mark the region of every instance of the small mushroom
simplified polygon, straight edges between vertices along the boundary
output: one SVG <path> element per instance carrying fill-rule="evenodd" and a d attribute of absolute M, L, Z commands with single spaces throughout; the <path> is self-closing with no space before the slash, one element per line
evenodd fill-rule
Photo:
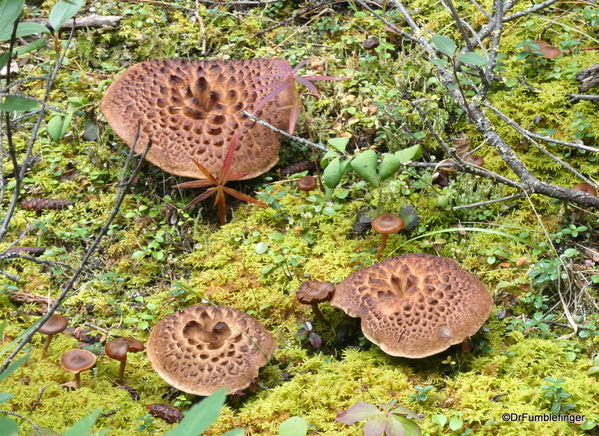
<path fill-rule="evenodd" d="M 309 195 L 310 191 L 315 190 L 317 186 L 316 179 L 312 176 L 308 175 L 302 177 L 297 181 L 297 185 L 299 189 L 307 193 L 305 195 Z"/>
<path fill-rule="evenodd" d="M 45 323 L 41 325 L 38 331 L 40 333 L 47 335 L 42 351 L 42 355 L 46 356 L 51 342 L 55 334 L 60 333 L 64 331 L 68 325 L 68 319 L 62 315 L 58 314 L 52 314 Z"/>
<path fill-rule="evenodd" d="M 379 38 L 375 37 L 376 36 L 372 36 L 363 41 L 363 47 L 367 50 L 373 50 L 379 46 L 380 44 Z"/>
<path fill-rule="evenodd" d="M 436 354 L 456 344 L 460 344 L 478 331 L 487 319 L 493 306 L 493 299 L 483 282 L 475 275 L 463 269 L 453 259 L 425 254 L 407 254 L 375 264 L 354 273 L 336 286 L 335 293 L 330 302 L 332 306 L 340 308 L 350 316 L 361 318 L 362 333 L 389 355 L 411 358 L 421 358 Z"/>
<path fill-rule="evenodd" d="M 123 384 L 124 374 L 128 353 L 135 353 L 143 351 L 145 348 L 143 343 L 138 340 L 131 337 L 120 337 L 108 341 L 105 346 L 105 354 L 110 358 L 120 361 L 119 371 L 117 381 L 119 385 Z"/>
<path fill-rule="evenodd" d="M 385 248 L 389 235 L 401 231 L 404 227 L 404 222 L 402 218 L 392 213 L 384 213 L 372 219 L 371 225 L 374 230 L 382 235 L 379 247 L 376 254 L 376 260 L 380 259 L 381 255 Z"/>
<path fill-rule="evenodd" d="M 596 188 L 591 185 L 587 183 L 580 183 L 573 186 L 572 190 L 586 193 L 586 194 L 594 196 L 597 196 L 597 192 Z M 585 211 L 584 209 L 578 208 L 577 215 L 576 213 L 578 221 L 582 221 L 584 217 Z"/>
<path fill-rule="evenodd" d="M 247 388 L 258 374 L 259 368 L 267 364 L 277 344 L 274 338 L 255 318 L 239 310 L 223 306 L 191 306 L 168 315 L 154 327 L 147 342 L 147 356 L 154 370 L 170 385 L 184 392 L 205 396 L 210 395 L 220 388 L 226 387 L 228 394 Z"/>
<path fill-rule="evenodd" d="M 483 167 L 485 163 L 484 159 L 481 156 L 477 155 L 468 155 L 463 158 L 463 161 L 472 165 L 480 167 Z"/>
<path fill-rule="evenodd" d="M 295 292 L 298 299 L 302 304 L 310 304 L 316 318 L 323 319 L 323 315 L 318 306 L 319 303 L 330 300 L 334 294 L 335 288 L 331 282 L 327 281 L 323 282 L 317 281 L 304 281 L 300 286 L 299 290 Z"/>
<path fill-rule="evenodd" d="M 62 368 L 67 371 L 74 374 L 75 376 L 73 381 L 63 384 L 62 387 L 72 387 L 76 389 L 80 388 L 80 373 L 93 367 L 96 362 L 96 357 L 92 352 L 81 349 L 70 349 L 62 355 L 60 363 Z"/>

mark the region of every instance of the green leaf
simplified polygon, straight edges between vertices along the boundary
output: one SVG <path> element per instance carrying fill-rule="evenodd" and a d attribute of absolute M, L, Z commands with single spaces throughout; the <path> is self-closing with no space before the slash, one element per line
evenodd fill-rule
<path fill-rule="evenodd" d="M 398 171 L 401 166 L 401 161 L 399 157 L 394 154 L 386 154 L 383 158 L 381 163 L 379 169 L 380 178 L 384 180 L 390 177 Z"/>
<path fill-rule="evenodd" d="M 29 358 L 29 355 L 26 355 L 13 362 L 8 366 L 4 372 L 0 373 L 0 382 L 1 382 L 9 376 L 20 366 Z"/>
<path fill-rule="evenodd" d="M 62 116 L 58 115 L 51 118 L 47 125 L 47 130 L 49 135 L 54 142 L 59 142 L 62 137 L 63 124 L 63 120 Z"/>
<path fill-rule="evenodd" d="M 10 53 L 9 52 L 5 52 L 0 55 L 0 69 L 5 68 L 3 67 L 7 64 L 10 57 Z"/>
<path fill-rule="evenodd" d="M 64 23 L 75 15 L 81 8 L 86 0 L 59 0 L 52 9 L 49 16 L 49 20 L 51 25 L 53 29 L 58 30 Z"/>
<path fill-rule="evenodd" d="M 330 161 L 326 168 L 324 169 L 323 174 L 324 182 L 326 186 L 332 189 L 336 187 L 339 183 L 341 179 L 340 163 L 340 159 L 337 157 Z"/>
<path fill-rule="evenodd" d="M 404 149 L 400 150 L 394 153 L 395 156 L 397 156 L 402 164 L 407 163 L 410 161 L 421 158 L 422 150 L 420 145 L 415 145 Z"/>
<path fill-rule="evenodd" d="M 377 171 L 377 163 L 378 157 L 377 153 L 373 150 L 367 150 L 356 155 L 353 159 L 351 163 L 352 168 L 361 176 L 367 181 L 374 186 L 378 187 L 379 183 Z"/>
<path fill-rule="evenodd" d="M 17 111 L 17 112 L 30 110 L 38 107 L 39 106 L 38 102 L 26 98 L 11 96 L 9 96 L 4 99 L 4 102 L 0 103 L 0 111 L 8 112 Z"/>
<path fill-rule="evenodd" d="M 403 417 L 395 416 L 395 420 L 396 419 L 403 425 L 405 433 L 406 436 L 420 436 L 422 435 L 421 430 L 418 424 L 412 420 Z"/>
<path fill-rule="evenodd" d="M 449 38 L 439 35 L 434 35 L 431 39 L 432 44 L 437 48 L 443 53 L 451 57 L 455 52 L 457 48 L 456 44 Z"/>
<path fill-rule="evenodd" d="M 19 37 L 29 36 L 30 35 L 40 33 L 50 33 L 47 27 L 41 24 L 32 22 L 22 22 L 18 24 L 16 36 Z M 3 30 L 0 30 L 0 40 L 7 40 L 11 38 L 12 32 L 12 27 L 7 28 L 3 28 Z"/>
<path fill-rule="evenodd" d="M 458 60 L 466 64 L 473 65 L 482 66 L 487 65 L 487 59 L 481 55 L 475 52 L 468 52 L 458 55 L 457 58 Z"/>
<path fill-rule="evenodd" d="M 308 424 L 306 420 L 302 417 L 294 416 L 282 422 L 279 429 L 279 436 L 306 436 L 308 428 Z"/>
<path fill-rule="evenodd" d="M 226 395 L 226 388 L 222 388 L 217 391 L 190 409 L 183 420 L 179 424 L 179 425 L 167 433 L 166 436 L 197 436 L 205 431 L 217 418 L 225 401 Z"/>
<path fill-rule="evenodd" d="M 448 421 L 448 419 L 445 415 L 437 414 L 431 417 L 432 420 L 442 428 L 445 426 Z"/>
<path fill-rule="evenodd" d="M 20 17 L 25 0 L 0 0 L 0 29 L 10 29 L 11 33 L 15 20 Z"/>
<path fill-rule="evenodd" d="M 8 401 L 15 396 L 13 394 L 3 392 L 1 392 L 0 395 L 0 403 L 3 403 Z"/>
<path fill-rule="evenodd" d="M 452 418 L 449 422 L 449 428 L 453 431 L 455 431 L 459 429 L 463 426 L 463 420 L 458 418 Z"/>
<path fill-rule="evenodd" d="M 139 251 L 135 251 L 131 256 L 132 259 L 138 259 L 144 257 L 146 254 L 146 252 L 141 250 L 137 250 Z"/>
<path fill-rule="evenodd" d="M 92 428 L 101 412 L 101 409 L 98 409 L 78 421 L 71 427 L 65 432 L 64 432 L 62 436 L 85 436 L 89 435 Z"/>
<path fill-rule="evenodd" d="M 0 436 L 18 436 L 18 425 L 13 419 L 6 417 L 0 417 Z"/>
<path fill-rule="evenodd" d="M 37 50 L 41 48 L 45 48 L 48 44 L 46 39 L 39 38 L 41 39 L 36 40 L 33 42 L 27 45 L 22 47 L 18 47 L 15 51 L 16 56 L 21 56 L 35 50 Z"/>
<path fill-rule="evenodd" d="M 266 242 L 259 242 L 256 246 L 255 250 L 258 255 L 264 254 L 267 250 L 269 246 L 270 245 Z"/>
<path fill-rule="evenodd" d="M 580 425 L 580 429 L 583 430 L 590 430 L 596 427 L 596 423 L 595 421 L 591 419 L 587 419 L 585 422 Z"/>
<path fill-rule="evenodd" d="M 61 436 L 60 434 L 56 432 L 51 429 L 38 425 L 37 428 L 32 428 L 29 434 L 29 436 L 40 436 L 41 433 L 41 436 Z"/>
<path fill-rule="evenodd" d="M 337 150 L 342 153 L 345 153 L 346 147 L 349 142 L 350 138 L 346 137 L 339 137 L 335 138 L 332 138 L 327 140 L 327 141 L 331 146 Z"/>
<path fill-rule="evenodd" d="M 382 416 L 382 412 L 375 406 L 371 404 L 362 401 L 358 401 L 355 405 L 344 411 L 338 413 L 335 420 L 339 422 L 343 423 L 347 425 L 351 425 L 357 422 L 372 418 L 378 415 Z"/>

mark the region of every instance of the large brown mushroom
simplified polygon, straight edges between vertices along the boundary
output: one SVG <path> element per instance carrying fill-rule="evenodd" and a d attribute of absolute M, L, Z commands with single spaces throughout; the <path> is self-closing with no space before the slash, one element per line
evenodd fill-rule
<path fill-rule="evenodd" d="M 301 304 L 311 304 L 315 317 L 319 319 L 323 319 L 323 315 L 318 306 L 319 303 L 330 300 L 334 294 L 335 288 L 333 284 L 329 281 L 306 281 L 302 282 L 298 291 L 296 291 L 296 295 Z"/>
<path fill-rule="evenodd" d="M 239 310 L 223 306 L 192 306 L 168 315 L 154 327 L 147 342 L 147 356 L 154 370 L 170 385 L 184 392 L 205 396 L 209 395 L 225 386 L 229 394 L 246 388 L 258 374 L 258 370 L 268 362 L 276 346 L 275 339 L 259 322 L 249 315 Z"/>
<path fill-rule="evenodd" d="M 271 75 L 281 74 L 281 59 L 255 59 L 235 61 L 189 61 L 181 59 L 154 59 L 137 64 L 124 71 L 109 87 L 101 101 L 101 110 L 111 127 L 129 146 L 133 147 L 138 124 L 140 129 L 135 148 L 135 152 L 143 152 L 151 141 L 151 147 L 146 156 L 148 160 L 168 173 L 199 179 L 207 178 L 191 160 L 196 160 L 212 174 L 218 174 L 223 164 L 223 158 L 235 132 L 239 134 L 231 169 L 231 173 L 246 174 L 239 179 L 253 178 L 267 171 L 277 163 L 280 138 L 279 134 L 251 120 L 243 111 L 251 112 L 272 90 L 272 84 L 281 80 Z M 288 86 L 253 114 L 281 130 L 288 130 L 291 108 L 299 99 L 295 86 Z"/>
<path fill-rule="evenodd" d="M 330 302 L 333 306 L 343 309 L 349 316 L 361 318 L 362 331 L 366 337 L 390 355 L 412 358 L 423 358 L 443 351 L 452 345 L 461 343 L 478 331 L 491 312 L 493 300 L 486 287 L 477 276 L 464 270 L 452 259 L 424 254 L 406 254 L 374 265 L 354 273 L 338 285 Z"/>
<path fill-rule="evenodd" d="M 119 371 L 117 381 L 118 385 L 123 383 L 124 375 L 127 359 L 127 354 L 140 352 L 145 349 L 144 344 L 140 341 L 131 337 L 120 337 L 108 341 L 105 346 L 105 354 L 110 358 L 120 361 Z"/>
<path fill-rule="evenodd" d="M 404 227 L 405 223 L 401 217 L 392 213 L 384 213 L 374 218 L 371 223 L 372 228 L 377 232 L 381 234 L 381 240 L 376 255 L 376 260 L 380 259 L 381 255 L 385 248 L 389 235 L 401 231 Z"/>
<path fill-rule="evenodd" d="M 93 367 L 96 362 L 96 357 L 92 352 L 81 349 L 71 349 L 64 353 L 61 358 L 60 364 L 63 369 L 75 375 L 74 381 L 63 384 L 64 387 L 73 387 L 77 390 L 80 386 L 80 373 Z"/>
<path fill-rule="evenodd" d="M 42 355 L 46 356 L 51 342 L 54 336 L 55 335 L 62 332 L 67 328 L 68 324 L 68 319 L 62 315 L 58 314 L 52 314 L 44 324 L 43 323 L 37 331 L 42 334 L 47 335 L 42 351 Z"/>

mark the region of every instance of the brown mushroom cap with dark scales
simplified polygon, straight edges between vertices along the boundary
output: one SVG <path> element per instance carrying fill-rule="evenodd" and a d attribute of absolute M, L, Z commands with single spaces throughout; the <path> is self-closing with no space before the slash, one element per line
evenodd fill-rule
<path fill-rule="evenodd" d="M 146 344 L 148 358 L 155 371 L 170 385 L 184 392 L 205 396 L 209 395 L 225 386 L 229 394 L 246 388 L 258 374 L 259 369 L 268 362 L 276 346 L 275 339 L 259 322 L 249 315 L 239 310 L 223 306 L 192 306 L 168 315 L 154 327 Z"/>
<path fill-rule="evenodd" d="M 477 276 L 464 270 L 452 259 L 424 254 L 405 254 L 363 269 L 351 275 L 337 286 L 330 304 L 345 311 L 349 316 L 361 318 L 362 331 L 366 337 L 389 355 L 411 358 L 422 358 L 439 353 L 475 334 L 487 319 L 493 306 L 493 300 L 486 287 Z"/>
<path fill-rule="evenodd" d="M 38 330 L 38 332 L 47 335 L 43 348 L 42 353 L 43 356 L 46 356 L 49 346 L 55 334 L 61 333 L 67 328 L 68 324 L 68 319 L 62 315 L 58 314 L 52 314 L 44 324 L 42 324 Z"/>
<path fill-rule="evenodd" d="M 282 73 L 280 59 L 255 59 L 235 61 L 189 61 L 181 59 L 154 59 L 137 64 L 124 71 L 109 87 L 101 101 L 101 110 L 116 134 L 132 148 L 138 124 L 141 130 L 134 151 L 142 153 L 151 139 L 152 146 L 145 158 L 163 170 L 176 175 L 200 179 L 206 178 L 193 162 L 192 158 L 204 166 L 211 174 L 218 174 L 234 132 L 238 132 L 238 141 L 230 172 L 245 174 L 241 179 L 250 179 L 266 172 L 277 163 L 281 135 L 253 121 L 242 111 L 253 113 L 254 108 L 274 88 L 267 86 L 281 81 L 281 77 L 262 77 Z M 287 131 L 292 107 L 299 97 L 295 86 L 289 86 L 253 114 L 280 129 Z"/>

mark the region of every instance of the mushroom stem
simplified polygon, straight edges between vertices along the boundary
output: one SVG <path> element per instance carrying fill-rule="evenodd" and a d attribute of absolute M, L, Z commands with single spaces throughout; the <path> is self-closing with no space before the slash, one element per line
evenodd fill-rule
<path fill-rule="evenodd" d="M 49 334 L 46 338 L 42 351 L 42 356 L 45 357 L 46 357 L 49 346 L 54 335 L 53 334 Z"/>
<path fill-rule="evenodd" d="M 75 375 L 74 379 L 75 389 L 79 389 L 80 387 L 80 374 L 78 371 Z"/>
<path fill-rule="evenodd" d="M 314 302 L 315 303 L 311 303 L 311 306 L 316 319 L 323 320 L 324 318 L 324 317 L 321 311 L 318 306 L 318 303 Z"/>
<path fill-rule="evenodd" d="M 120 362 L 120 363 L 117 381 L 118 384 L 121 385 L 123 384 L 124 377 L 124 373 L 126 365 L 127 360 L 125 356 L 125 359 L 121 361 Z"/>
<path fill-rule="evenodd" d="M 375 258 L 377 261 L 380 260 L 381 255 L 384 250 L 385 249 L 389 234 L 382 234 L 380 244 L 376 254 L 376 256 Z"/>

